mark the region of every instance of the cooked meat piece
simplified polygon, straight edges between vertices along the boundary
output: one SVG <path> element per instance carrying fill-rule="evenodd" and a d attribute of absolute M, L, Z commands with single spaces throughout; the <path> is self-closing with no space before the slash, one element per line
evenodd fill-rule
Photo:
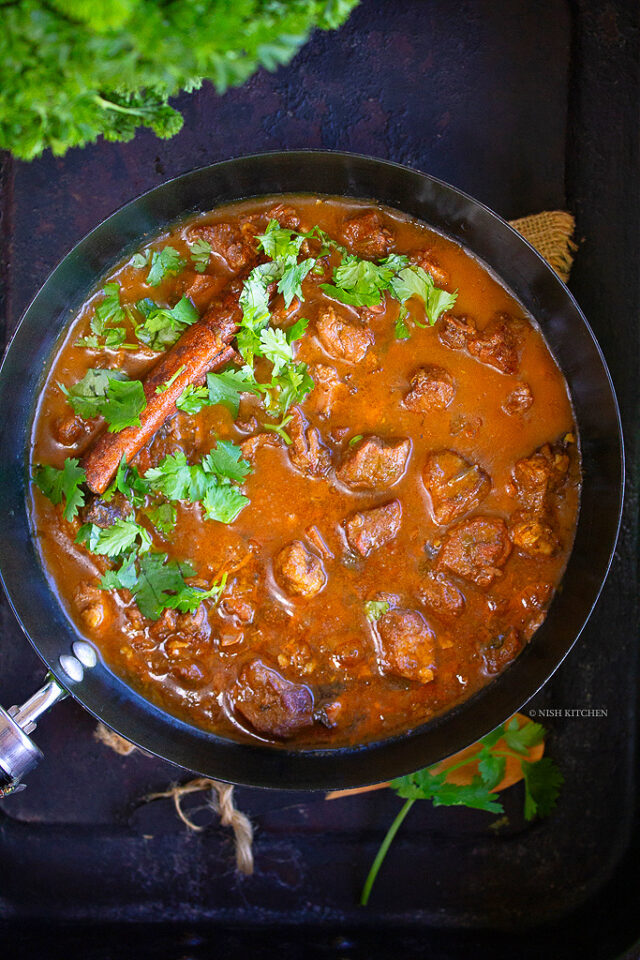
<path fill-rule="evenodd" d="M 449 313 L 445 313 L 438 322 L 439 330 L 439 338 L 444 345 L 455 350 L 462 350 L 466 349 L 468 342 L 477 336 L 477 331 L 475 323 L 472 319 L 465 316 L 455 316 Z"/>
<path fill-rule="evenodd" d="M 563 485 L 568 475 L 569 467 L 569 457 L 562 446 L 545 444 L 532 455 L 517 462 L 513 471 L 514 482 L 518 498 L 525 509 L 534 513 L 543 513 L 549 510 L 553 504 L 551 496 Z"/>
<path fill-rule="evenodd" d="M 334 555 L 324 540 L 320 531 L 314 524 L 305 529 L 305 535 L 308 540 L 321 556 L 327 559 L 333 559 Z"/>
<path fill-rule="evenodd" d="M 384 505 L 356 513 L 345 521 L 345 527 L 347 540 L 351 548 L 365 558 L 372 551 L 392 541 L 399 531 L 402 518 L 402 506 L 399 500 L 394 500 Z"/>
<path fill-rule="evenodd" d="M 530 585 L 513 598 L 511 606 L 516 616 L 522 616 L 522 632 L 525 639 L 529 640 L 545 619 L 547 607 L 553 595 L 553 585 L 547 581 Z"/>
<path fill-rule="evenodd" d="M 506 399 L 502 406 L 502 410 L 510 416 L 519 416 L 526 412 L 533 404 L 533 395 L 530 387 L 527 383 L 520 381 Z"/>
<path fill-rule="evenodd" d="M 409 255 L 411 260 L 432 276 L 436 286 L 441 288 L 449 285 L 450 279 L 448 272 L 441 267 L 430 249 L 421 250 L 415 251 Z"/>
<path fill-rule="evenodd" d="M 456 519 L 476 508 L 488 494 L 491 488 L 491 480 L 487 473 L 476 464 L 472 464 L 452 450 L 441 450 L 428 455 L 423 472 L 423 481 L 430 498 L 432 516 L 438 525 L 447 525 Z"/>
<path fill-rule="evenodd" d="M 478 417 L 467 417 L 459 415 L 451 419 L 449 431 L 450 435 L 454 437 L 464 437 L 467 439 L 471 439 L 477 436 L 482 428 L 483 422 L 482 418 Z"/>
<path fill-rule="evenodd" d="M 204 239 L 211 245 L 212 253 L 222 258 L 232 272 L 237 273 L 249 264 L 256 256 L 255 246 L 243 233 L 237 225 L 226 223 L 214 223 L 194 226 L 188 232 L 188 239 L 192 240 L 199 237 Z"/>
<path fill-rule="evenodd" d="M 447 568 L 452 572 L 482 587 L 488 587 L 500 573 L 511 552 L 511 546 L 506 525 L 502 519 L 493 517 L 474 517 L 457 524 L 448 531 L 438 558 L 438 566 Z"/>
<path fill-rule="evenodd" d="M 436 663 L 435 633 L 418 611 L 403 609 L 391 609 L 376 622 L 376 631 L 379 638 L 380 650 L 379 661 L 383 672 L 391 674 L 422 683 L 426 683 L 433 680 Z"/>
<path fill-rule="evenodd" d="M 275 433 L 266 431 L 248 438 L 241 442 L 242 457 L 253 462 L 257 451 L 264 446 L 278 446 L 283 443 L 282 438 Z"/>
<path fill-rule="evenodd" d="M 277 671 L 259 660 L 255 660 L 244 667 L 231 693 L 231 701 L 235 708 L 254 729 L 267 736 L 279 739 L 288 739 L 304 728 L 312 725 L 314 701 L 310 690 L 306 685 L 294 683 L 286 679 Z"/>
<path fill-rule="evenodd" d="M 311 553 L 301 541 L 294 541 L 281 549 L 274 561 L 274 572 L 276 579 L 282 588 L 289 594 L 307 598 L 313 597 L 322 590 L 326 583 L 326 576 L 322 562 L 315 554 Z"/>
<path fill-rule="evenodd" d="M 278 203 L 272 208 L 268 212 L 266 216 L 267 223 L 273 219 L 277 220 L 281 227 L 291 230 L 298 230 L 300 227 L 300 218 L 295 209 L 282 203 Z"/>
<path fill-rule="evenodd" d="M 193 273 L 184 287 L 184 295 L 190 298 L 198 310 L 200 314 L 204 313 L 215 294 L 219 292 L 224 282 L 220 276 L 213 276 L 203 273 Z"/>
<path fill-rule="evenodd" d="M 350 322 L 344 319 L 336 313 L 332 306 L 328 306 L 321 311 L 316 324 L 316 328 L 320 341 L 327 352 L 333 357 L 352 363 L 358 363 L 363 359 L 373 341 L 373 334 L 367 327 Z"/>
<path fill-rule="evenodd" d="M 130 515 L 132 511 L 132 505 L 121 495 L 117 493 L 109 503 L 97 497 L 92 499 L 83 511 L 83 522 L 95 525 L 102 528 L 107 528 L 113 525 L 117 520 L 122 519 Z"/>
<path fill-rule="evenodd" d="M 443 572 L 431 572 L 423 581 L 417 595 L 421 602 L 426 606 L 440 619 L 446 622 L 454 620 L 462 614 L 465 606 L 465 597 L 459 588 L 448 579 Z"/>
<path fill-rule="evenodd" d="M 339 396 L 346 393 L 347 387 L 340 378 L 334 368 L 325 364 L 317 363 L 309 366 L 309 372 L 314 382 L 315 386 L 307 401 L 307 406 L 317 412 L 321 417 L 326 418 L 330 416 L 333 407 Z"/>
<path fill-rule="evenodd" d="M 560 543 L 552 525 L 541 516 L 517 512 L 512 519 L 509 529 L 509 533 L 512 543 L 522 552 L 533 557 L 553 557 L 560 548 Z"/>
<path fill-rule="evenodd" d="M 224 597 L 218 609 L 223 615 L 227 615 L 242 623 L 252 623 L 255 614 L 254 607 L 247 599 L 241 596 L 228 595 Z"/>
<path fill-rule="evenodd" d="M 175 679 L 179 685 L 190 690 L 197 690 L 210 683 L 212 672 L 212 667 L 200 659 L 189 656 L 176 657 L 175 661 L 169 665 L 169 675 Z"/>
<path fill-rule="evenodd" d="M 73 595 L 75 605 L 79 612 L 80 616 L 86 627 L 92 630 L 100 629 L 107 625 L 110 619 L 110 601 L 108 593 L 89 581 L 81 581 L 77 586 Z"/>
<path fill-rule="evenodd" d="M 419 368 L 411 379 L 410 389 L 402 404 L 409 409 L 419 412 L 428 412 L 446 409 L 455 396 L 455 381 L 445 368 L 433 365 L 427 365 Z"/>
<path fill-rule="evenodd" d="M 497 634 L 487 641 L 482 642 L 479 647 L 484 663 L 485 672 L 492 675 L 500 672 L 515 658 L 522 648 L 523 644 L 515 628 L 509 627 L 506 632 Z"/>
<path fill-rule="evenodd" d="M 295 406 L 290 409 L 291 420 L 288 426 L 288 431 L 292 442 L 288 449 L 291 462 L 301 473 L 310 476 L 324 476 L 330 468 L 331 462 L 330 454 L 327 448 L 321 443 L 319 431 L 309 425 L 299 406 Z"/>
<path fill-rule="evenodd" d="M 373 259 L 381 259 L 388 255 L 394 238 L 391 232 L 383 227 L 378 212 L 370 211 L 344 221 L 342 229 L 343 240 L 350 251 L 362 258 Z"/>
<path fill-rule="evenodd" d="M 372 436 L 362 439 L 350 449 L 336 473 L 339 480 L 353 489 L 362 490 L 367 489 L 381 491 L 390 488 L 404 475 L 411 452 L 411 442 L 407 439 L 385 441 L 378 437 Z"/>
<path fill-rule="evenodd" d="M 64 446 L 71 446 L 75 444 L 90 433 L 93 425 L 97 420 L 85 420 L 79 416 L 74 414 L 70 414 L 60 418 L 56 422 L 53 431 L 54 437 L 57 442 Z"/>
<path fill-rule="evenodd" d="M 501 313 L 491 320 L 487 326 L 475 337 L 468 339 L 467 346 L 469 353 L 481 362 L 491 366 L 502 373 L 509 375 L 516 373 L 519 366 L 519 338 L 516 332 L 516 322 L 507 314 Z"/>

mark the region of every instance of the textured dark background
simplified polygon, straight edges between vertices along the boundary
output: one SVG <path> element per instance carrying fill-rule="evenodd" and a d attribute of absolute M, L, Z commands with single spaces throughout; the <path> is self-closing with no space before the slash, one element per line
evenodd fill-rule
<path fill-rule="evenodd" d="M 638 4 L 630 2 L 534 0 L 365 0 L 339 33 L 316 35 L 286 70 L 255 75 L 246 86 L 219 98 L 210 87 L 180 101 L 186 121 L 181 135 L 165 143 L 144 132 L 128 145 L 103 144 L 26 164 L 3 158 L 0 174 L 3 252 L 0 293 L 5 339 L 51 269 L 80 237 L 123 202 L 177 174 L 216 160 L 264 150 L 317 147 L 353 150 L 406 163 L 460 186 L 507 218 L 563 206 L 576 213 L 580 246 L 570 284 L 601 342 L 615 381 L 625 421 L 630 479 L 622 537 L 604 595 L 579 645 L 531 707 L 605 709 L 606 719 L 555 718 L 548 746 L 567 779 L 557 811 L 547 822 L 523 824 L 519 787 L 506 797 L 511 825 L 496 832 L 490 815 L 466 810 L 434 810 L 425 802 L 414 809 L 386 862 L 367 911 L 356 907 L 360 884 L 398 801 L 390 792 L 328 803 L 319 796 L 238 790 L 237 802 L 256 822 L 256 875 L 235 877 L 229 837 L 215 825 L 199 835 L 188 835 L 165 801 L 141 807 L 136 799 L 184 775 L 173 766 L 145 757 L 120 758 L 92 740 L 93 720 L 73 703 L 65 702 L 37 731 L 47 759 L 31 777 L 28 790 L 0 804 L 0 932 L 23 956 L 150 957 L 260 956 L 417 957 L 501 957 L 613 958 L 640 937 L 637 797 L 637 482 L 639 249 L 638 132 Z M 42 670 L 3 602 L 0 653 L 0 702 L 7 705 L 31 694 Z"/>

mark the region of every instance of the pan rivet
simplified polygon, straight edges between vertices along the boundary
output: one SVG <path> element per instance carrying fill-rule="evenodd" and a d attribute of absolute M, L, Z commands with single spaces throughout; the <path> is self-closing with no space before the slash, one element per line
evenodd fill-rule
<path fill-rule="evenodd" d="M 95 666 L 97 662 L 97 655 L 95 650 L 89 643 L 82 641 L 75 641 L 72 647 L 73 652 L 76 657 L 84 667 L 91 668 Z"/>
<path fill-rule="evenodd" d="M 82 664 L 74 656 L 64 654 L 60 656 L 59 663 L 68 678 L 76 682 L 82 681 L 84 674 Z"/>

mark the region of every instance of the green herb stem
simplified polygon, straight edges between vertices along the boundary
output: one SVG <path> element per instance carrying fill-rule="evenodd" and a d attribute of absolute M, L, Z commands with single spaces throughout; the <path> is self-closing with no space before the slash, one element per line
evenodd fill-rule
<path fill-rule="evenodd" d="M 407 799 L 389 828 L 372 865 L 364 885 L 360 901 L 361 906 L 366 906 L 368 902 L 373 885 L 390 846 L 395 836 L 414 803 L 415 799 Z"/>

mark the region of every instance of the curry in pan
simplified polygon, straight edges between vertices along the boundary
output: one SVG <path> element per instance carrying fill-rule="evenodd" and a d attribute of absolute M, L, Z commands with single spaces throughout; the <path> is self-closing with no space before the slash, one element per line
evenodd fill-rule
<path fill-rule="evenodd" d="M 32 431 L 33 527 L 52 586 L 80 633 L 93 641 L 110 667 L 163 709 L 224 736 L 298 747 L 334 747 L 376 740 L 413 728 L 466 698 L 507 667 L 540 626 L 565 568 L 576 525 L 580 486 L 578 440 L 566 384 L 536 324 L 485 266 L 451 241 L 395 211 L 344 199 L 295 196 L 246 202 L 194 218 L 153 241 L 118 267 L 83 306 L 51 364 Z"/>

